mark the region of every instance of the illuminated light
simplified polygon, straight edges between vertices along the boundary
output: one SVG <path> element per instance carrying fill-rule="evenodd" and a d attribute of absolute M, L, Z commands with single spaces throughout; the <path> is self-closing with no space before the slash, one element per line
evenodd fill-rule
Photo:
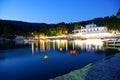
<path fill-rule="evenodd" d="M 38 36 L 36 34 L 34 38 L 37 39 L 38 39 Z"/>
<path fill-rule="evenodd" d="M 86 39 L 86 44 L 99 45 L 103 45 L 103 43 L 101 39 L 88 39 L 87 41 Z"/>
<path fill-rule="evenodd" d="M 109 37 L 113 35 L 110 33 L 91 33 L 93 34 L 88 34 L 84 35 L 84 37 L 89 38 L 96 38 Z"/>
<path fill-rule="evenodd" d="M 32 31 L 31 35 L 35 34 L 33 33 Z"/>
<path fill-rule="evenodd" d="M 48 56 L 46 55 L 44 55 L 44 59 L 47 60 L 48 58 Z"/>

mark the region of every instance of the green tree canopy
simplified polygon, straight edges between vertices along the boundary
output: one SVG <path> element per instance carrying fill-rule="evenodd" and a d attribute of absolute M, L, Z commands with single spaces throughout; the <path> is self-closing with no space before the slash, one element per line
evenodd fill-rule
<path fill-rule="evenodd" d="M 80 29 L 82 24 L 79 22 L 77 23 L 75 23 L 74 28 L 75 29 Z"/>

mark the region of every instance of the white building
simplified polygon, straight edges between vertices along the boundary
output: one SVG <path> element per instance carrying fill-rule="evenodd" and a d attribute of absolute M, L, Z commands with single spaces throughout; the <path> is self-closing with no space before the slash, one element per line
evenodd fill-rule
<path fill-rule="evenodd" d="M 81 29 L 78 29 L 74 30 L 74 35 L 73 36 L 77 37 L 90 38 L 100 38 L 109 37 L 113 35 L 107 31 L 107 27 L 103 26 L 98 26 L 95 24 L 89 24 L 84 27 L 81 27 Z"/>

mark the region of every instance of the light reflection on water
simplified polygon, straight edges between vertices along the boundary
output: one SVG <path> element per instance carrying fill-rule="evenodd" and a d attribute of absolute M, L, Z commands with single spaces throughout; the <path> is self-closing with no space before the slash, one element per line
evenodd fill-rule
<path fill-rule="evenodd" d="M 16 48 L 7 50 L 3 50 L 0 55 L 0 80 L 48 80 L 55 77 L 68 73 L 73 70 L 81 68 L 90 63 L 94 63 L 104 58 L 111 53 L 117 53 L 117 51 L 115 50 L 107 50 L 105 51 L 102 40 L 98 39 L 96 40 L 93 39 L 89 40 L 41 40 L 37 42 L 34 42 L 30 43 L 31 47 Z M 106 54 L 107 53 L 109 54 Z"/>
<path fill-rule="evenodd" d="M 55 50 L 53 51 L 57 50 L 62 52 L 64 49 L 64 51 L 75 50 L 79 50 L 83 51 L 81 50 L 91 51 L 104 50 L 103 45 L 103 44 L 102 40 L 98 39 L 95 40 L 93 39 L 89 40 L 39 40 L 39 42 L 33 42 L 31 43 L 32 49 L 31 47 L 32 51 L 32 54 L 36 53 L 35 52 L 35 50 L 37 54 L 38 50 L 40 50 L 40 52 L 47 52 L 51 50 Z"/>

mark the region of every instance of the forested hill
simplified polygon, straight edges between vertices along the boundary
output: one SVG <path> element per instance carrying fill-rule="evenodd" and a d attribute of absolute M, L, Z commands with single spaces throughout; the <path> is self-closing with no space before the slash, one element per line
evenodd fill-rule
<path fill-rule="evenodd" d="M 0 20 L 0 35 L 3 34 L 10 34 L 14 35 L 12 34 L 20 35 L 24 35 L 30 32 L 34 32 L 43 33 L 47 34 L 47 31 L 51 28 L 55 28 L 59 26 L 64 27 L 66 27 L 67 28 L 69 33 L 71 33 L 74 28 L 75 24 L 77 23 L 81 26 L 82 25 L 83 26 L 87 24 L 94 23 L 98 25 L 104 25 L 104 19 L 102 18 L 96 18 L 96 19 L 85 21 L 80 22 L 66 23 L 62 22 L 57 24 L 53 24 L 41 23 L 32 23 L 20 21 L 16 21 L 6 20 Z"/>
<path fill-rule="evenodd" d="M 33 23 L 18 21 L 4 20 L 0 20 L 0 35 L 30 35 L 30 33 L 35 32 L 33 33 L 40 34 L 41 34 L 49 36 L 54 36 L 59 35 L 72 33 L 74 29 L 77 29 L 81 27 L 79 26 L 84 26 L 88 24 L 94 23 L 98 25 L 96 26 L 106 26 L 109 28 L 107 29 L 113 30 L 111 29 L 116 30 L 120 30 L 120 19 L 119 19 L 115 16 L 110 16 L 112 17 L 99 18 L 91 19 L 93 20 L 82 21 L 70 23 L 66 23 L 62 22 L 57 24 L 53 24 L 41 23 Z"/>

